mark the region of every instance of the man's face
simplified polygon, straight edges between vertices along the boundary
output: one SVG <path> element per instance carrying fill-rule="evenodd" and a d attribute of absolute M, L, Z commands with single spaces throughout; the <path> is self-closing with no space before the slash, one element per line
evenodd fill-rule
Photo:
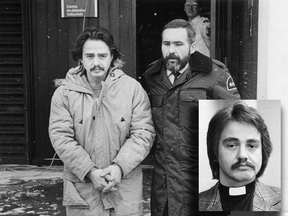
<path fill-rule="evenodd" d="M 187 30 L 184 28 L 169 28 L 171 29 L 166 29 L 163 31 L 162 38 L 162 54 L 164 59 L 165 65 L 167 69 L 173 72 L 176 72 L 180 70 L 185 67 L 188 62 L 190 58 L 190 53 L 191 55 L 194 51 L 194 45 L 191 45 L 188 40 Z"/>
<path fill-rule="evenodd" d="M 235 122 L 231 122 L 226 125 L 220 137 L 219 145 L 218 150 L 218 156 L 220 180 L 221 183 L 226 186 L 242 186 L 252 182 L 255 178 L 261 167 L 262 163 L 262 154 L 261 135 L 254 126 L 244 123 Z"/>
<path fill-rule="evenodd" d="M 186 0 L 186 3 L 184 5 L 184 11 L 185 11 L 187 16 L 193 19 L 194 18 L 197 16 L 198 16 L 199 12 L 198 0 Z"/>
<path fill-rule="evenodd" d="M 83 48 L 82 61 L 83 65 L 87 72 L 87 75 L 89 82 L 100 81 L 104 81 L 106 77 L 112 61 L 113 57 L 111 54 L 110 50 L 106 43 L 101 40 L 93 40 L 89 39 L 84 43 Z"/>

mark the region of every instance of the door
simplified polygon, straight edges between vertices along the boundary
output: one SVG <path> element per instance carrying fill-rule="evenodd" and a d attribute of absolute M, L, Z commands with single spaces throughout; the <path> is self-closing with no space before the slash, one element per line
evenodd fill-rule
<path fill-rule="evenodd" d="M 244 51 L 241 50 L 242 40 L 243 34 L 241 34 L 243 30 L 243 23 L 246 19 L 243 16 L 245 9 L 245 0 L 211 0 L 211 57 L 216 59 L 224 63 L 227 67 L 233 78 L 239 91 L 239 79 L 238 81 L 240 71 L 239 63 L 240 53 Z"/>

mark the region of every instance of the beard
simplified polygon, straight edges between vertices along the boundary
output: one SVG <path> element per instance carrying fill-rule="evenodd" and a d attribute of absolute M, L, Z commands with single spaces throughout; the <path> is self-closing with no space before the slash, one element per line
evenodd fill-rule
<path fill-rule="evenodd" d="M 182 60 L 177 56 L 174 54 L 170 54 L 170 55 L 165 57 L 164 59 L 164 63 L 166 68 L 167 69 L 173 73 L 177 72 L 184 68 L 188 62 L 190 58 L 190 56 L 189 54 L 185 56 L 184 57 Z"/>

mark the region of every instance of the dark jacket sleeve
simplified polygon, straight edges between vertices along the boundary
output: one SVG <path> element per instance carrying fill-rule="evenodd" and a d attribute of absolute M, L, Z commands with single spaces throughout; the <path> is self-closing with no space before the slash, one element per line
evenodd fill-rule
<path fill-rule="evenodd" d="M 217 71 L 218 69 L 219 74 L 218 78 L 213 89 L 213 96 L 212 94 L 213 99 L 224 99 L 237 100 L 241 99 L 238 91 L 234 81 L 228 70 L 224 64 L 216 60 L 213 60 L 213 71 Z"/>

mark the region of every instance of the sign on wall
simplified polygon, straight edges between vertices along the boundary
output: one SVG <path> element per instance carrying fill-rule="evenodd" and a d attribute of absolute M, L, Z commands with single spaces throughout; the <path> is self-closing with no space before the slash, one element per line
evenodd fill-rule
<path fill-rule="evenodd" d="M 61 17 L 63 18 L 67 18 L 86 17 L 97 17 L 98 15 L 98 0 L 61 0 Z"/>

